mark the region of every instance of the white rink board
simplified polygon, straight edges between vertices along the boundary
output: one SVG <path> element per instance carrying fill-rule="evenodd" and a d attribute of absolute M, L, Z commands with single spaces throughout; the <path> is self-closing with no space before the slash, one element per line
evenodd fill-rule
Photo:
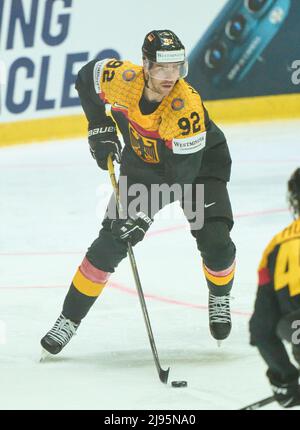
<path fill-rule="evenodd" d="M 15 0 L 5 0 L 2 10 L 0 1 L 0 48 L 1 52 L 0 67 L 0 122 L 6 122 L 63 115 L 71 115 L 82 112 L 74 85 L 74 77 L 85 63 L 99 55 L 102 59 L 115 54 L 122 58 L 141 64 L 141 47 L 146 33 L 154 29 L 170 28 L 180 36 L 189 52 L 225 3 L 225 0 L 211 0 L 208 5 L 195 0 L 184 2 L 177 0 L 171 3 L 154 0 L 143 4 L 138 0 L 132 0 L 129 4 L 121 0 L 114 0 L 112 11 L 103 0 L 72 0 L 38 1 L 36 10 L 32 8 L 33 2 L 28 0 L 21 0 L 22 9 L 15 7 Z M 23 15 L 27 25 L 22 27 L 19 19 Z"/>

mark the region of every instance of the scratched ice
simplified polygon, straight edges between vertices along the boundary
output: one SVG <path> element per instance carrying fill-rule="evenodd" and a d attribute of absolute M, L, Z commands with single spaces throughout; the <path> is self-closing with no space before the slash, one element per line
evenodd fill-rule
<path fill-rule="evenodd" d="M 232 236 L 237 246 L 237 270 L 232 303 L 233 329 L 230 337 L 219 349 L 208 333 L 207 292 L 197 248 L 179 208 L 174 208 L 178 219 L 157 219 L 143 243 L 134 248 L 159 355 L 163 367 L 171 367 L 169 380 L 188 380 L 188 388 L 177 389 L 161 384 L 157 376 L 128 260 L 121 263 L 108 286 L 79 328 L 78 334 L 60 355 L 48 362 L 39 364 L 40 338 L 51 326 L 59 314 L 69 284 L 89 245 L 96 236 L 110 189 L 107 173 L 98 170 L 87 149 L 85 139 L 0 149 L 0 313 L 2 341 L 0 345 L 0 409 L 48 409 L 236 409 L 270 395 L 270 389 L 264 374 L 266 369 L 255 348 L 249 346 L 248 322 L 253 306 L 256 289 L 256 270 L 263 250 L 272 236 L 291 221 L 285 199 L 287 178 L 300 163 L 299 143 L 300 121 L 224 126 L 233 158 L 232 178 L 230 190 L 235 219 Z M 278 408 L 273 404 L 267 408 Z"/>

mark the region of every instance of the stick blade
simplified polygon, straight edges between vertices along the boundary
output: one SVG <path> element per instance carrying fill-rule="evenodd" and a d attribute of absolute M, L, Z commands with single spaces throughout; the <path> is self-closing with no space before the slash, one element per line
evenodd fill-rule
<path fill-rule="evenodd" d="M 241 410 L 254 410 L 258 409 L 275 401 L 275 397 L 273 396 L 271 396 L 251 404 L 242 408 L 239 409 Z"/>
<path fill-rule="evenodd" d="M 163 383 L 167 384 L 170 368 L 169 368 L 166 370 L 165 370 L 161 368 L 159 372 L 159 377 L 162 383 Z"/>

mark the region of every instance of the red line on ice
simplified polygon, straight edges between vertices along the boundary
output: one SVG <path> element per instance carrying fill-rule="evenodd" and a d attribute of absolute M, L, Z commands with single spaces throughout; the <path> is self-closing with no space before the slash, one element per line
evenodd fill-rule
<path fill-rule="evenodd" d="M 188 308 L 206 310 L 209 308 L 205 305 L 197 304 L 186 302 L 165 297 L 153 294 L 144 293 L 144 297 L 158 302 L 162 302 L 180 306 Z M 14 290 L 19 289 L 53 289 L 68 288 L 64 285 L 58 285 L 46 286 L 38 285 L 36 286 L 7 286 L 1 287 L 0 285 L 0 290 L 3 289 L 7 290 L 14 289 Z M 136 290 L 127 287 L 117 282 L 109 282 L 108 288 L 112 288 L 123 292 L 124 293 L 136 296 L 137 294 Z M 231 313 L 236 315 L 245 316 L 250 316 L 252 313 L 246 312 L 233 310 Z"/>
<path fill-rule="evenodd" d="M 200 305 L 176 300 L 164 297 L 146 293 L 145 297 L 153 300 L 172 304 L 197 309 L 207 309 L 207 305 Z M 79 251 L 69 252 L 53 252 L 11 253 L 0 253 L 1 256 L 27 256 L 54 255 L 65 255 L 78 254 L 82 255 L 84 253 Z M 255 212 L 248 212 L 235 215 L 235 218 L 239 218 L 257 216 L 275 213 L 287 212 L 289 209 L 282 209 L 273 209 Z M 147 237 L 153 236 L 189 228 L 189 224 L 181 224 L 179 225 L 162 229 L 148 233 Z M 63 285 L 54 285 L 52 286 L 22 286 L 0 287 L 0 289 L 31 289 L 38 288 L 36 289 L 59 288 L 68 288 Z M 132 295 L 137 295 L 136 291 L 115 282 L 109 282 L 110 287 Z M 240 311 L 232 311 L 233 314 L 245 316 L 250 316 L 252 313 Z"/>
<path fill-rule="evenodd" d="M 61 255 L 83 255 L 85 251 L 67 251 L 53 252 L 47 251 L 49 252 L 0 252 L 0 256 L 40 256 Z M 234 219 L 246 217 L 251 217 L 272 214 L 279 213 L 288 212 L 288 209 L 280 208 L 276 209 L 273 209 L 261 211 L 253 212 L 248 212 L 234 215 Z M 189 229 L 189 224 L 180 224 L 174 226 L 160 229 L 147 233 L 146 238 L 156 236 L 174 231 Z"/>

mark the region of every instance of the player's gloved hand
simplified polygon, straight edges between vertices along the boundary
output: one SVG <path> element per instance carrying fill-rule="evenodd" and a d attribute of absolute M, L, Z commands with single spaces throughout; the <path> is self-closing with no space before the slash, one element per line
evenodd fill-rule
<path fill-rule="evenodd" d="M 300 389 L 297 377 L 288 381 L 281 381 L 278 376 L 273 374 L 269 369 L 267 373 L 275 399 L 281 406 L 285 408 L 289 408 L 300 405 Z"/>
<path fill-rule="evenodd" d="M 151 218 L 150 218 L 142 212 L 138 212 L 136 215 L 136 219 L 129 218 L 127 219 L 121 219 L 113 220 L 111 224 L 112 233 L 114 237 L 120 240 L 128 242 L 133 246 L 143 239 L 152 222 Z"/>
<path fill-rule="evenodd" d="M 96 123 L 89 123 L 88 140 L 91 154 L 95 158 L 97 163 L 100 168 L 104 170 L 108 170 L 107 164 L 108 156 L 112 153 L 112 158 L 116 160 L 119 164 L 121 159 L 121 144 L 118 138 L 116 131 L 116 127 L 112 119 L 108 117 L 105 123 L 100 124 Z"/>

